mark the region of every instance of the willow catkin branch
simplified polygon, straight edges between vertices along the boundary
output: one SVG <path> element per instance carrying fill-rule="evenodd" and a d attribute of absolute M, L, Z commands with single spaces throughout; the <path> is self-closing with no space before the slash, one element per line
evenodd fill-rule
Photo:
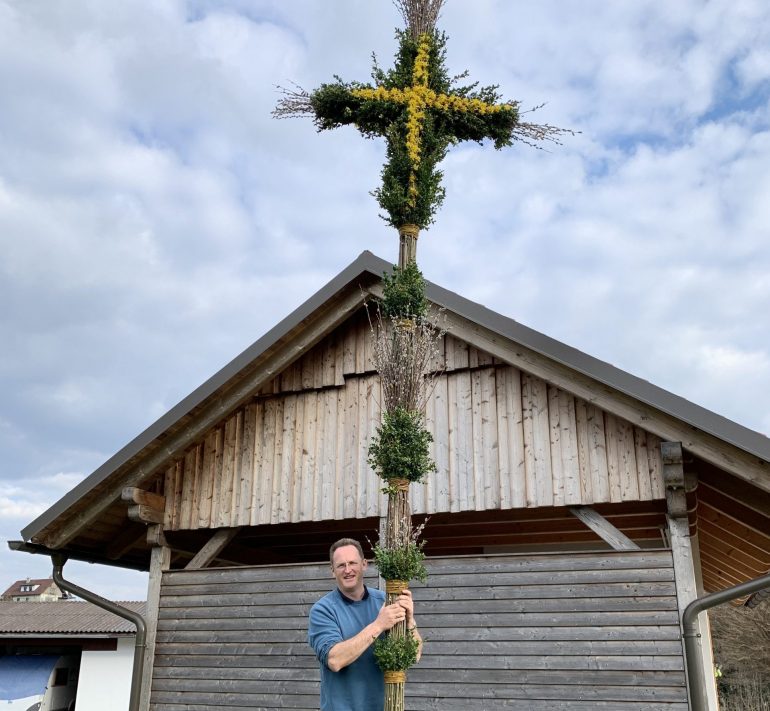
<path fill-rule="evenodd" d="M 374 364 L 381 378 L 383 397 L 382 407 L 389 412 L 399 407 L 411 411 L 421 411 L 425 406 L 439 374 L 432 367 L 441 357 L 440 347 L 443 331 L 424 319 L 417 319 L 408 327 L 383 319 L 378 309 L 374 322 L 370 320 L 373 342 Z"/>
<path fill-rule="evenodd" d="M 416 40 L 421 34 L 425 33 L 432 32 L 436 26 L 441 9 L 443 5 L 443 0 L 393 0 L 393 4 L 399 11 L 412 38 Z"/>
<path fill-rule="evenodd" d="M 315 112 L 312 106 L 310 93 L 294 83 L 293 88 L 288 88 L 280 86 L 276 87 L 283 96 L 278 101 L 275 107 L 271 113 L 271 117 L 280 119 L 287 118 L 294 118 L 308 116 L 315 116 Z"/>

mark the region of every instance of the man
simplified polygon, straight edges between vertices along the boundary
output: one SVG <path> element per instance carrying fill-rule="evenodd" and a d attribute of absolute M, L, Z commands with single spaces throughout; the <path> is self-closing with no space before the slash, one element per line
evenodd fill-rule
<path fill-rule="evenodd" d="M 308 641 L 319 661 L 321 673 L 321 711 L 382 711 L 384 700 L 384 680 L 373 655 L 372 646 L 377 638 L 396 624 L 404 620 L 420 643 L 420 655 L 422 643 L 414 618 L 413 603 L 410 590 L 404 591 L 392 605 L 385 605 L 385 592 L 364 585 L 363 578 L 367 565 L 360 542 L 344 537 L 330 547 L 330 558 L 332 573 L 336 581 L 336 589 L 321 598 L 311 609 L 309 622 Z"/>

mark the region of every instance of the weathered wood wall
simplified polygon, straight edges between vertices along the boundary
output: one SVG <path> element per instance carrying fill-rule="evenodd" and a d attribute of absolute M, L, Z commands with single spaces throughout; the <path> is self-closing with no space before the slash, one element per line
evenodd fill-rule
<path fill-rule="evenodd" d="M 384 512 L 382 483 L 367 464 L 367 445 L 380 420 L 380 386 L 373 368 L 368 322 L 346 324 L 268 384 L 252 403 L 232 414 L 166 471 L 167 529 L 192 529 L 377 516 Z M 664 497 L 658 438 L 546 382 L 502 363 L 449 335 L 442 342 L 443 357 L 435 366 L 447 371 L 438 378 L 426 415 L 434 438 L 433 453 L 439 471 L 423 485 L 411 487 L 414 512 L 428 513 L 651 500 Z"/>
<path fill-rule="evenodd" d="M 540 710 L 686 711 L 687 705 L 672 563 L 670 550 L 562 555 L 515 555 L 430 559 L 428 585 L 414 587 L 418 619 L 426 641 L 424 659 L 410 672 L 406 708 L 418 711 L 431 709 Z M 312 604 L 334 585 L 327 565 L 289 565 L 271 567 L 176 571 L 163 573 L 157 643 L 150 708 L 154 711 L 194 711 L 226 707 L 230 711 L 285 708 L 318 709 L 318 667 L 306 640 L 307 615 Z"/>

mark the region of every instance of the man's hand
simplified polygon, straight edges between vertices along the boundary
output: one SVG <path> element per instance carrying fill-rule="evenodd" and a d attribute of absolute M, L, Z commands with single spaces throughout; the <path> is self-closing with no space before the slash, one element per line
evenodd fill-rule
<path fill-rule="evenodd" d="M 406 620 L 408 614 L 405 607 L 400 602 L 400 596 L 399 600 L 389 605 L 384 605 L 380 610 L 374 624 L 378 626 L 382 632 L 389 630 L 398 623 Z"/>
<path fill-rule="evenodd" d="M 406 614 L 407 627 L 414 625 L 414 606 L 411 591 L 405 588 L 400 594 L 395 603 L 403 608 Z"/>

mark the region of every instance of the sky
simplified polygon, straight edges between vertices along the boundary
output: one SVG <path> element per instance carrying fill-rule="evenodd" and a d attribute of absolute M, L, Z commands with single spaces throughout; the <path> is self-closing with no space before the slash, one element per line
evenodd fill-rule
<path fill-rule="evenodd" d="M 369 80 L 372 52 L 390 67 L 401 17 L 388 0 L 128 0 L 116 4 L 95 0 L 0 0 L 0 585 L 51 574 L 48 558 L 8 552 L 6 540 L 20 539 L 19 531 L 97 467 L 309 297 L 365 250 L 396 262 L 397 233 L 382 221 L 373 196 L 385 154 L 382 140 L 364 140 L 352 127 L 318 134 L 309 119 L 271 119 L 279 85 L 312 89 L 334 78 Z M 766 435 L 770 430 L 770 6 L 765 0 L 637 0 L 626 2 L 540 0 L 447 0 L 438 26 L 448 34 L 447 67 L 520 102 L 523 110 L 545 104 L 527 119 L 577 131 L 544 151 L 518 145 L 499 151 L 470 142 L 453 148 L 443 165 L 447 198 L 433 226 L 419 237 L 418 260 L 427 279 Z M 72 561 L 64 571 L 71 580 L 113 599 L 144 599 L 145 575 Z"/>

